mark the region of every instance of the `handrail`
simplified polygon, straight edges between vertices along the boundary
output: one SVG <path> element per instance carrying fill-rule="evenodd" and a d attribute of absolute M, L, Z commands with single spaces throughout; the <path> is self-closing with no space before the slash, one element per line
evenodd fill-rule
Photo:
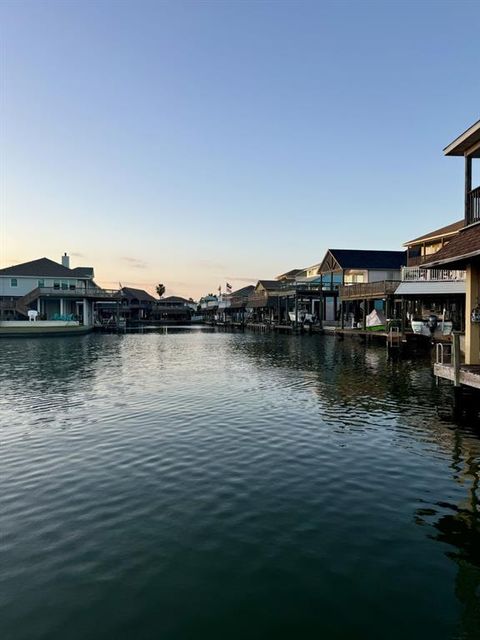
<path fill-rule="evenodd" d="M 360 298 L 363 296 L 382 295 L 389 295 L 394 294 L 401 282 L 397 280 L 383 280 L 369 283 L 354 283 L 340 286 L 339 295 L 340 293 L 340 298 Z"/>
<path fill-rule="evenodd" d="M 31 292 L 33 295 L 34 291 L 37 295 L 48 295 L 52 294 L 64 296 L 70 296 L 85 297 L 98 296 L 116 298 L 121 298 L 121 293 L 119 290 L 111 289 L 104 289 L 100 287 L 91 287 L 70 289 L 66 289 L 51 287 L 38 287 L 37 289 Z"/>
<path fill-rule="evenodd" d="M 401 274 L 402 282 L 432 281 L 449 282 L 465 281 L 466 273 L 464 270 L 441 269 L 428 269 L 420 267 L 402 267 L 402 272 Z"/>

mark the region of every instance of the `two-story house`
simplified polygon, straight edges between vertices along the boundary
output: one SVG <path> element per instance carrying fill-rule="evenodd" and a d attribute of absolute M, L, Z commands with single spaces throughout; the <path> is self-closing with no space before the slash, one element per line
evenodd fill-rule
<path fill-rule="evenodd" d="M 391 314 L 394 293 L 400 281 L 401 269 L 406 263 L 406 251 L 359 250 L 343 249 L 328 249 L 317 271 L 320 278 L 320 286 L 324 295 L 323 314 L 323 321 L 347 323 L 354 327 L 360 320 L 365 327 L 366 317 L 374 308 L 388 316 Z"/>
<path fill-rule="evenodd" d="M 427 233 L 404 244 L 407 250 L 407 266 L 402 268 L 401 281 L 395 293 L 396 301 L 401 305 L 405 326 L 409 326 L 416 333 L 431 337 L 431 333 L 427 318 L 432 315 L 437 316 L 439 323 L 437 333 L 448 335 L 454 330 L 463 330 L 465 310 L 465 271 L 452 269 L 426 269 L 423 265 L 433 259 L 435 255 L 457 236 L 465 222 L 461 220 L 449 225 Z"/>
<path fill-rule="evenodd" d="M 68 323 L 72 329 L 76 324 L 86 329 L 94 326 L 94 306 L 97 301 L 118 299 L 115 293 L 98 287 L 94 281 L 94 271 L 92 267 L 82 267 L 70 268 L 69 256 L 65 254 L 59 263 L 47 258 L 43 258 L 0 269 L 0 319 L 4 333 L 8 330 L 24 328 L 22 324 L 34 317 L 37 322 L 34 328 L 59 328 L 61 323 Z M 37 324 L 43 322 L 49 325 Z"/>
<path fill-rule="evenodd" d="M 480 158 L 480 121 L 478 121 L 447 146 L 443 151 L 446 156 L 464 157 L 465 167 L 464 224 L 460 231 L 444 248 L 440 249 L 425 266 L 432 269 L 465 270 L 465 365 L 480 365 L 480 185 L 474 186 L 472 175 L 473 161 Z M 480 386 L 480 374 L 477 383 L 471 386 Z M 467 371 L 466 376 L 475 375 Z"/>

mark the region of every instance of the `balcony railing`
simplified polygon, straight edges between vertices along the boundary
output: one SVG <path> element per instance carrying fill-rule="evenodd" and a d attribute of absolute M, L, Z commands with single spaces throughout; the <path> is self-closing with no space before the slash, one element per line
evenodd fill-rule
<path fill-rule="evenodd" d="M 460 270 L 438 269 L 426 269 L 418 267 L 403 267 L 401 276 L 403 282 L 431 281 L 465 281 L 465 271 Z"/>
<path fill-rule="evenodd" d="M 121 294 L 117 288 L 117 290 L 109 289 L 105 289 L 98 287 L 94 287 L 67 289 L 52 287 L 39 287 L 39 288 L 30 293 L 37 293 L 36 298 L 39 295 L 62 297 L 91 298 L 114 299 L 121 299 Z"/>
<path fill-rule="evenodd" d="M 480 187 L 477 187 L 469 192 L 467 196 L 467 224 L 472 224 L 480 221 Z"/>
<path fill-rule="evenodd" d="M 400 284 L 401 281 L 387 280 L 369 283 L 359 283 L 340 286 L 339 291 L 340 298 L 345 300 L 349 299 L 382 298 L 389 295 L 393 295 Z"/>

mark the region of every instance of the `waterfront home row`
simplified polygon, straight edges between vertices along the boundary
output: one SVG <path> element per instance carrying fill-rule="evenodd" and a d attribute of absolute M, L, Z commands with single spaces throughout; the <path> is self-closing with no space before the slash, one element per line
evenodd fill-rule
<path fill-rule="evenodd" d="M 442 324 L 442 328 L 463 330 L 464 326 L 465 290 L 465 271 L 447 269 L 427 270 L 421 267 L 422 263 L 450 242 L 464 225 L 462 220 L 404 243 L 404 251 L 328 249 L 322 261 L 303 269 L 293 269 L 280 275 L 275 279 L 261 279 L 254 285 L 233 292 L 206 296 L 200 301 L 201 311 L 207 320 L 220 323 L 239 322 L 264 323 L 281 325 L 306 320 L 312 323 L 365 328 L 368 316 L 375 310 L 383 318 L 397 318 L 420 333 L 431 334 L 424 321 L 432 314 L 436 314 Z"/>
<path fill-rule="evenodd" d="M 480 158 L 480 121 L 478 121 L 444 149 L 445 155 L 465 158 L 464 218 L 404 243 L 405 253 L 385 251 L 328 250 L 322 261 L 305 269 L 292 269 L 271 280 L 259 280 L 243 301 L 243 317 L 254 322 L 273 323 L 294 322 L 331 322 L 366 328 L 367 319 L 373 314 L 386 320 L 399 318 L 403 329 L 408 322 L 414 331 L 432 336 L 437 322 L 441 324 L 441 332 L 450 333 L 454 330 L 464 333 L 464 363 L 461 362 L 460 341 L 455 338 L 452 361 L 448 362 L 440 355 L 435 366 L 435 375 L 453 380 L 456 385 L 466 385 L 480 388 L 480 185 L 473 185 L 473 162 Z M 219 317 L 220 302 L 210 295 L 208 310 L 212 317 Z M 229 294 L 221 295 L 224 319 L 228 308 Z"/>
<path fill-rule="evenodd" d="M 189 322 L 196 307 L 193 301 L 174 296 L 157 299 L 144 290 L 127 287 L 116 289 L 106 289 L 98 286 L 94 280 L 94 267 L 82 267 L 70 268 L 70 257 L 65 253 L 59 263 L 45 257 L 39 259 L 0 269 L 0 328 L 20 330 L 25 323 L 31 320 L 35 320 L 35 328 L 53 330 L 62 326 L 73 329 L 77 326 L 86 329 L 92 328 L 95 323 L 119 322 L 138 323 L 147 321 L 158 322 Z"/>

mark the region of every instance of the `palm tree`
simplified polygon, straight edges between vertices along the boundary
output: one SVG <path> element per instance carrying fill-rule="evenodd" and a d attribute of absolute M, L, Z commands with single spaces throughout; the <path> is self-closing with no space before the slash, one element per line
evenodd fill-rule
<path fill-rule="evenodd" d="M 156 292 L 159 298 L 161 298 L 164 294 L 166 289 L 164 285 L 162 284 L 158 284 L 156 287 Z"/>

